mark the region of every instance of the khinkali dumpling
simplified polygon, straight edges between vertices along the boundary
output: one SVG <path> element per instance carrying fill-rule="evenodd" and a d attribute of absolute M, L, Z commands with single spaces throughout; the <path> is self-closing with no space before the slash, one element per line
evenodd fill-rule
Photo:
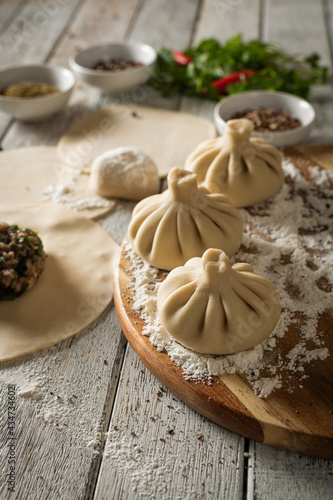
<path fill-rule="evenodd" d="M 159 268 L 169 270 L 184 264 L 189 259 L 196 256 L 201 257 L 205 250 L 211 247 L 217 247 L 222 249 L 230 256 L 236 252 L 241 243 L 243 222 L 239 212 L 224 195 L 207 193 L 197 189 L 196 174 L 177 168 L 173 168 L 168 174 L 168 189 L 161 194 L 152 196 L 139 202 L 134 210 L 129 228 L 129 238 L 135 251 L 148 263 Z"/>
<path fill-rule="evenodd" d="M 281 166 L 282 160 L 280 152 L 273 146 L 258 138 L 250 138 L 254 126 L 248 119 L 228 120 L 223 136 L 202 143 L 190 154 L 185 163 L 185 168 L 197 174 L 199 187 L 206 187 L 210 192 L 226 194 L 234 206 L 239 207 L 248 206 L 263 201 L 275 193 L 282 186 L 284 179 L 284 174 Z"/>
<path fill-rule="evenodd" d="M 269 281 L 254 273 L 252 266 L 246 263 L 238 263 L 231 266 L 228 258 L 222 250 L 210 248 L 206 251 L 202 257 L 189 260 L 186 264 L 171 271 L 159 288 L 157 299 L 159 316 L 164 327 L 178 342 L 191 349 L 201 353 L 221 355 L 234 353 L 248 349 L 258 344 L 268 337 L 273 330 L 280 316 L 280 306 L 274 287 Z"/>

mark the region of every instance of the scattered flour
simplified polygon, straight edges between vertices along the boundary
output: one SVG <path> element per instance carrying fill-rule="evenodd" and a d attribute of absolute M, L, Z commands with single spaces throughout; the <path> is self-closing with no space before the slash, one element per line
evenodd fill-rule
<path fill-rule="evenodd" d="M 108 433 L 108 439 L 104 455 L 107 460 L 107 466 L 109 470 L 114 469 L 119 476 L 119 469 L 127 476 L 131 477 L 131 484 L 133 488 L 133 492 L 137 495 L 136 498 L 147 498 L 147 492 L 153 489 L 157 498 L 168 491 L 169 483 L 169 478 L 173 476 L 174 461 L 177 457 L 168 456 L 168 460 L 166 460 L 163 451 L 154 449 L 150 450 L 145 449 L 144 443 L 136 443 L 128 439 L 126 431 L 123 435 L 119 432 L 112 430 Z"/>
<path fill-rule="evenodd" d="M 85 209 L 102 208 L 111 208 L 114 202 L 96 195 L 92 196 L 87 196 L 87 193 L 79 187 L 78 182 L 80 176 L 82 172 L 78 171 L 76 172 L 73 168 L 73 173 L 66 176 L 67 178 L 58 183 L 47 185 L 43 191 L 43 200 L 58 204 L 63 204 L 77 211 L 80 211 Z"/>
<path fill-rule="evenodd" d="M 82 374 L 75 375 L 68 371 L 67 375 L 59 375 L 55 380 L 54 371 L 49 367 L 63 366 L 63 359 L 56 347 L 40 351 L 38 359 L 25 358 L 13 361 L 9 367 L 10 375 L 5 366 L 0 374 L 0 385 L 4 387 L 11 385 L 16 386 L 17 406 L 21 409 L 20 397 L 31 402 L 36 419 L 44 425 L 69 434 L 70 439 L 75 439 L 80 448 L 90 448 L 94 455 L 99 455 L 104 438 L 101 427 L 101 421 L 92 418 L 96 411 L 94 398 L 83 397 L 85 385 L 81 380 Z M 25 410 L 29 406 L 24 405 Z"/>
<path fill-rule="evenodd" d="M 158 317 L 156 296 L 160 282 L 157 269 L 144 262 L 128 245 L 125 249 L 133 265 L 134 287 L 134 307 L 146 324 L 142 332 L 159 351 L 165 350 L 173 361 L 182 367 L 185 379 L 206 380 L 215 375 L 238 373 L 244 374 L 258 396 L 265 398 L 274 390 L 282 387 L 282 373 L 290 380 L 301 380 L 306 377 L 305 365 L 316 360 L 323 360 L 330 354 L 319 331 L 319 321 L 324 312 L 333 307 L 333 230 L 333 200 L 332 196 L 333 174 L 318 167 L 304 167 L 301 172 L 290 160 L 283 160 L 286 181 L 280 191 L 271 199 L 241 211 L 244 221 L 243 243 L 231 263 L 245 261 L 252 265 L 256 273 L 270 280 L 276 288 L 282 307 L 281 316 L 273 334 L 261 344 L 247 351 L 225 356 L 214 356 L 195 353 L 176 342 L 163 327 Z M 281 340 L 287 333 L 291 324 L 298 330 L 299 340 L 287 353 Z"/>

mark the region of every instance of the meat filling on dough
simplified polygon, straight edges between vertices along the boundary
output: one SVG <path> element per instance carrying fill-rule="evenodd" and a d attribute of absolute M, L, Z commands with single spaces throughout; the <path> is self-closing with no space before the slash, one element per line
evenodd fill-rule
<path fill-rule="evenodd" d="M 21 228 L 16 225 L 10 225 L 0 222 L 0 300 L 12 300 L 26 291 L 32 288 L 43 270 L 46 257 L 41 239 L 38 237 L 37 233 L 28 228 Z"/>

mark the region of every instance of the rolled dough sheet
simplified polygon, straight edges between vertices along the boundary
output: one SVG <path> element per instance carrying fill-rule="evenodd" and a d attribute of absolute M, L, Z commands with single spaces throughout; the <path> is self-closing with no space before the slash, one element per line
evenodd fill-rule
<path fill-rule="evenodd" d="M 56 147 L 42 146 L 23 148 L 5 151 L 0 152 L 0 204 L 4 205 L 16 203 L 50 203 L 51 201 L 45 201 L 43 194 L 44 188 L 50 185 L 65 185 L 73 176 L 73 169 L 65 164 L 59 157 Z M 73 185 L 73 191 L 68 195 L 69 201 L 75 205 L 79 203 L 97 200 L 108 205 L 104 207 L 87 208 L 79 211 L 80 213 L 90 218 L 98 217 L 109 212 L 114 206 L 116 202 L 114 199 L 108 199 L 97 197 L 97 195 L 89 189 L 89 176 L 78 172 L 78 176 Z M 79 212 L 72 208 L 71 212 Z"/>
<path fill-rule="evenodd" d="M 152 158 L 157 166 L 160 177 L 166 177 L 171 168 L 176 166 L 182 168 L 187 157 L 197 146 L 200 142 L 216 137 L 216 130 L 214 124 L 208 120 L 191 114 L 133 105 L 114 104 L 87 115 L 81 120 L 74 124 L 60 139 L 57 146 L 60 157 L 66 164 L 83 169 L 89 170 L 92 162 L 96 156 L 110 149 L 122 146 L 131 146 L 142 150 Z"/>
<path fill-rule="evenodd" d="M 47 255 L 43 272 L 33 288 L 12 301 L 0 301 L 0 362 L 11 360 L 51 346 L 75 334 L 87 326 L 99 316 L 111 301 L 113 296 L 113 271 L 118 254 L 119 246 L 98 224 L 79 214 L 74 214 L 66 207 L 48 204 L 32 204 L 28 205 L 0 205 L 0 220 L 12 224 L 28 227 L 38 232 Z"/>

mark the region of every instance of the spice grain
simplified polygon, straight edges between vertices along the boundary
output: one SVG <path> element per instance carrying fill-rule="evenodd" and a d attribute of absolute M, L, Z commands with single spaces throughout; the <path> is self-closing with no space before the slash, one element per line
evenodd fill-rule
<path fill-rule="evenodd" d="M 279 132 L 289 130 L 300 127 L 301 123 L 298 119 L 291 116 L 288 112 L 271 108 L 261 108 L 259 109 L 247 109 L 241 112 L 236 113 L 229 119 L 234 119 L 245 118 L 249 120 L 253 123 L 255 131 L 264 132 Z"/>

